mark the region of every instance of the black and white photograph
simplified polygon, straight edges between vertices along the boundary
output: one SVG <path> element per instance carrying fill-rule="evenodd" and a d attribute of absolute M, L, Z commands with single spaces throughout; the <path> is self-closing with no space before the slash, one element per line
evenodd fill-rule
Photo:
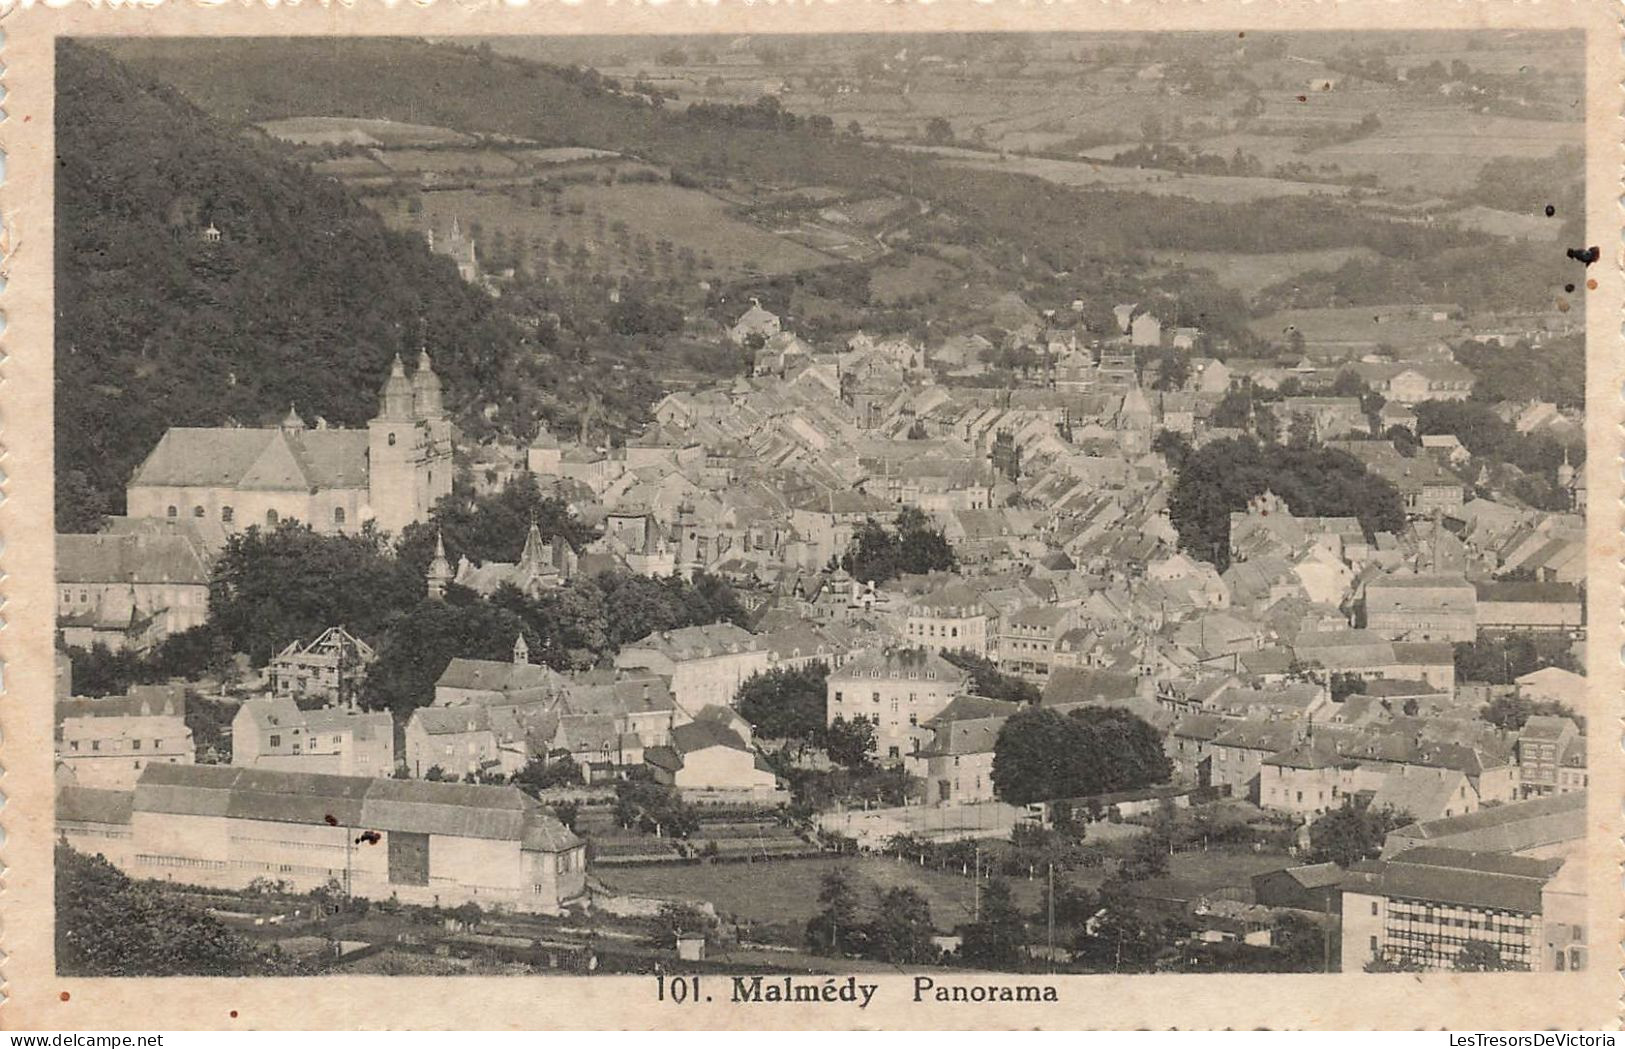
<path fill-rule="evenodd" d="M 1125 974 L 1580 973 L 1618 963 L 1588 904 L 1588 732 L 1619 730 L 1587 685 L 1586 303 L 1618 251 L 1586 219 L 1586 33 L 1563 29 L 1088 31 L 439 36 L 60 36 L 54 46 L 54 823 L 54 963 L 59 977 L 641 976 L 639 998 L 773 1004 L 902 974 L 916 1003 L 1054 1001 L 1061 978 Z"/>

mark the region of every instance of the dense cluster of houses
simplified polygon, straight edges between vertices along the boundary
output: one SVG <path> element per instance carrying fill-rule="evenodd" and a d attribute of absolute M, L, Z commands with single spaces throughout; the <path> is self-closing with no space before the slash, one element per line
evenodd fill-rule
<path fill-rule="evenodd" d="M 905 765 L 932 806 L 991 801 L 993 745 L 1017 705 L 976 695 L 962 652 L 1037 686 L 1047 707 L 1109 704 L 1131 709 L 1163 733 L 1179 786 L 1212 788 L 1306 820 L 1355 798 L 1425 822 L 1475 818 L 1485 811 L 1584 793 L 1583 722 L 1543 715 L 1508 733 L 1477 717 L 1494 690 L 1456 679 L 1455 645 L 1523 633 L 1571 644 L 1585 638 L 1584 475 L 1566 464 L 1554 479 L 1571 500 L 1568 512 L 1539 511 L 1464 474 L 1471 457 L 1454 437 L 1430 434 L 1412 455 L 1382 436 L 1395 426 L 1415 431 L 1414 404 L 1467 398 L 1475 378 L 1440 346 L 1280 364 L 1214 356 L 1213 340 L 1126 303 L 1104 336 L 1064 327 L 1006 296 L 1003 332 L 954 336 L 937 345 L 858 333 L 837 347 L 814 347 L 757 303 L 728 332 L 755 353 L 752 375 L 665 396 L 645 431 L 613 450 L 560 439 L 543 427 L 527 449 L 487 449 L 477 485 L 527 471 L 596 531 L 582 548 L 532 527 L 517 562 L 450 562 L 442 545 L 427 571 L 431 596 L 454 584 L 489 594 L 508 584 L 533 595 L 610 567 L 653 576 L 708 572 L 732 581 L 750 620 L 657 632 L 621 648 L 610 667 L 566 675 L 533 663 L 520 638 L 510 660 L 454 659 L 439 677 L 433 701 L 401 722 L 354 708 L 374 650 L 339 626 L 276 653 L 263 696 L 244 701 L 234 721 L 230 773 L 175 771 L 195 760 L 180 698 L 149 695 L 60 703 L 57 751 L 72 789 L 134 793 L 136 815 L 206 808 L 203 798 L 274 797 L 292 777 L 318 793 L 383 779 L 492 781 L 568 753 L 594 783 L 640 768 L 684 791 L 770 800 L 784 795 L 750 726 L 733 708 L 743 683 L 769 670 L 827 666 L 826 718 L 872 722 L 878 760 Z M 411 379 L 397 363 L 368 432 L 306 427 L 294 413 L 276 430 L 170 431 L 131 481 L 130 513 L 98 534 L 58 540 L 59 624 L 64 644 L 142 651 L 205 617 L 210 559 L 227 534 L 248 524 L 306 517 L 326 532 L 421 520 L 452 469 L 438 382 L 425 354 Z M 1169 430 L 1197 445 L 1239 433 L 1213 424 L 1214 410 L 1233 389 L 1283 389 L 1293 392 L 1256 408 L 1354 456 L 1401 492 L 1406 527 L 1369 535 L 1355 518 L 1296 515 L 1289 492 L 1266 491 L 1230 514 L 1228 550 L 1183 551 L 1168 512 L 1173 471 L 1152 442 Z M 870 580 L 840 567 L 857 531 L 906 507 L 921 510 L 956 550 L 956 570 Z M 517 809 L 498 840 L 516 887 L 546 865 L 550 887 L 568 871 L 569 840 Z M 1498 690 L 1583 709 L 1584 677 L 1549 667 Z M 1548 404 L 1502 406 L 1520 432 L 1577 433 L 1578 418 Z M 1031 352 L 1026 383 L 979 386 L 991 358 L 1013 347 Z M 1350 369 L 1387 400 L 1377 417 L 1329 387 Z M 437 876 L 420 857 L 391 849 L 384 882 Z M 1426 865 L 1416 856 L 1370 883 L 1378 897 Z M 1183 382 L 1161 381 L 1162 348 L 1189 355 Z M 122 804 L 81 794 L 89 809 Z"/>

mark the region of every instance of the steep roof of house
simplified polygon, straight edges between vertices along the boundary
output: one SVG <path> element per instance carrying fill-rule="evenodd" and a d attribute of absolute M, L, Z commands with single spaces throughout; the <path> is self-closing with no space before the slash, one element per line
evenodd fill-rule
<path fill-rule="evenodd" d="M 918 752 L 918 756 L 925 757 L 948 756 L 992 752 L 1003 723 L 1003 719 L 981 719 L 977 720 L 958 720 L 941 724 L 936 727 L 932 740 Z"/>
<path fill-rule="evenodd" d="M 1049 705 L 1097 700 L 1122 700 L 1132 698 L 1138 694 L 1139 679 L 1136 675 L 1093 668 L 1064 667 L 1053 670 L 1043 690 L 1043 704 Z"/>
<path fill-rule="evenodd" d="M 1022 709 L 1022 704 L 974 695 L 961 695 L 953 698 L 943 709 L 922 724 L 927 727 L 963 720 L 977 720 L 993 718 L 1007 718 Z"/>
<path fill-rule="evenodd" d="M 453 658 L 436 682 L 436 687 L 480 691 L 505 692 L 535 689 L 561 689 L 567 680 L 550 667 L 527 663 L 516 663 L 511 660 L 486 660 Z"/>
<path fill-rule="evenodd" d="M 724 622 L 700 626 L 693 626 L 652 633 L 622 648 L 623 653 L 645 650 L 656 652 L 675 662 L 705 658 L 756 650 L 761 647 L 758 639 L 748 631 L 731 623 Z"/>
<path fill-rule="evenodd" d="M 750 753 L 750 748 L 739 735 L 720 721 L 704 719 L 690 722 L 672 729 L 671 736 L 673 747 L 681 754 L 685 755 L 700 750 L 719 746 Z"/>
<path fill-rule="evenodd" d="M 933 650 L 900 646 L 881 646 L 866 649 L 855 653 L 839 668 L 831 672 L 830 679 L 835 680 L 904 677 L 913 674 L 919 679 L 944 681 L 956 685 L 969 679 L 969 674 Z"/>
<path fill-rule="evenodd" d="M 128 533 L 117 535 L 93 534 L 59 534 L 56 538 L 56 578 L 59 584 L 95 583 L 207 585 L 210 576 L 203 550 L 188 537 L 176 534 L 171 535 Z"/>

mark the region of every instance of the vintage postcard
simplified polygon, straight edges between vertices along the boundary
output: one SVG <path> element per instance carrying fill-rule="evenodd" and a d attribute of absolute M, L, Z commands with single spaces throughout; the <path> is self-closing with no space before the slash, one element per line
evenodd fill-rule
<path fill-rule="evenodd" d="M 3 478 L 4 992 L 5 1028 L 1617 1028 L 1620 1014 L 1620 26 L 1608 3 L 863 4 L 12 8 L 5 17 Z"/>

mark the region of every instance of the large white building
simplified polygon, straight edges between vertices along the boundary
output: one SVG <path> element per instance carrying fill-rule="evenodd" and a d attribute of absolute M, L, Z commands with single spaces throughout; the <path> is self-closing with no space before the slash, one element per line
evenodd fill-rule
<path fill-rule="evenodd" d="M 470 901 L 489 908 L 554 913 L 585 895 L 586 846 L 544 807 L 515 788 L 282 772 L 209 765 L 154 765 L 145 769 L 127 805 L 111 794 L 67 786 L 68 804 L 58 804 L 62 832 L 72 847 L 103 855 L 133 877 L 239 890 L 262 877 L 306 891 L 337 882 L 352 896 L 451 907 Z"/>
<path fill-rule="evenodd" d="M 241 705 L 232 722 L 232 764 L 241 767 L 352 776 L 390 776 L 396 768 L 393 720 L 388 712 L 362 713 L 342 708 L 303 710 L 289 697 L 251 699 Z"/>
<path fill-rule="evenodd" d="M 875 724 L 877 755 L 884 760 L 901 760 L 931 739 L 933 734 L 925 725 L 968 687 L 969 674 L 928 648 L 882 647 L 856 653 L 827 678 L 826 723 L 833 723 L 838 716 L 848 722 L 861 718 Z"/>
<path fill-rule="evenodd" d="M 86 787 L 113 789 L 131 789 L 147 767 L 154 765 L 191 765 L 195 759 L 192 733 L 181 715 L 164 713 L 142 714 L 129 713 L 106 716 L 69 716 L 61 720 L 56 751 L 57 760 L 72 772 L 75 782 Z"/>
<path fill-rule="evenodd" d="M 707 705 L 731 706 L 741 685 L 749 678 L 770 668 L 770 654 L 766 646 L 750 632 L 728 622 L 653 633 L 622 648 L 615 658 L 615 667 L 626 670 L 643 669 L 668 679 L 673 700 L 691 715 Z"/>
<path fill-rule="evenodd" d="M 112 651 L 144 651 L 167 636 L 201 625 L 207 618 L 209 567 L 204 551 L 190 535 L 133 532 L 120 534 L 61 534 L 56 537 L 57 624 L 65 645 L 87 648 L 100 644 Z"/>

